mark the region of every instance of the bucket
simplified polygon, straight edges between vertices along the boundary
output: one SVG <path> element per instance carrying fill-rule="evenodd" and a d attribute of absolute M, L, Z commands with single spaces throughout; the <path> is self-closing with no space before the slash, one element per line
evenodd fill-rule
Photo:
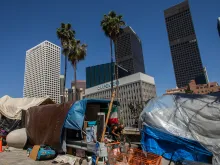
<path fill-rule="evenodd" d="M 88 127 L 90 127 L 96 125 L 96 121 L 89 121 L 88 123 Z"/>
<path fill-rule="evenodd" d="M 107 146 L 106 148 L 105 143 L 98 143 L 97 145 L 96 143 L 97 151 L 97 156 L 102 157 L 107 157 L 108 155 L 107 150 Z"/>

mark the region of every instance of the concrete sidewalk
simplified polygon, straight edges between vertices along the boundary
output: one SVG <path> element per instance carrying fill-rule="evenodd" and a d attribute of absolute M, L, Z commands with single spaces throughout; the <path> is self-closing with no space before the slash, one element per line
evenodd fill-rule
<path fill-rule="evenodd" d="M 0 153 L 0 165 L 53 165 L 52 162 L 54 160 L 44 161 L 35 161 L 31 159 L 28 156 L 27 158 L 26 150 L 21 150 L 15 149 L 17 150 L 12 150 L 9 152 L 4 152 Z"/>

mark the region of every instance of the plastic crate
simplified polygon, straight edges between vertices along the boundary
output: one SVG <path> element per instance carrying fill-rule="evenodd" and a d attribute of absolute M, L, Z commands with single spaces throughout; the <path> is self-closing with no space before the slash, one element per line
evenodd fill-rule
<path fill-rule="evenodd" d="M 115 144 L 111 145 L 108 146 L 108 159 L 109 165 L 125 164 L 132 165 L 162 165 L 162 157 L 158 155 L 142 151 L 142 150 L 131 148 L 126 149 L 126 152 L 121 153 L 120 147 L 116 148 L 115 149 Z"/>

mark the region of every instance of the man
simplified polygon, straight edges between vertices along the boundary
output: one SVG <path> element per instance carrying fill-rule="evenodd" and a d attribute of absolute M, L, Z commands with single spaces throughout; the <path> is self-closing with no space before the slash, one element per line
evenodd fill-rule
<path fill-rule="evenodd" d="M 111 132 L 112 137 L 114 141 L 116 141 L 120 140 L 120 136 L 123 132 L 124 126 L 123 124 L 119 124 L 117 127 L 117 125 L 113 125 Z"/>
<path fill-rule="evenodd" d="M 118 141 L 116 140 L 120 137 L 118 133 L 117 135 L 118 126 L 117 128 L 117 125 L 113 125 L 111 131 L 111 135 L 113 140 L 116 141 Z"/>
<path fill-rule="evenodd" d="M 123 134 L 124 125 L 123 124 L 119 124 L 118 128 L 117 126 L 116 134 L 120 135 Z"/>

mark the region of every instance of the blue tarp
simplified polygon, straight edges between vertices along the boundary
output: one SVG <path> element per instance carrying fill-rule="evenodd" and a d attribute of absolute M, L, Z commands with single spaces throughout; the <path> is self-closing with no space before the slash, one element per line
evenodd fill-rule
<path fill-rule="evenodd" d="M 162 132 L 157 129 L 144 125 L 143 129 L 142 130 L 142 137 L 141 142 L 142 148 L 145 152 L 146 151 L 160 155 L 166 158 L 167 159 L 174 161 L 181 161 L 186 160 L 193 161 L 197 161 L 206 163 L 210 162 L 210 161 L 212 154 L 199 144 L 198 142 L 179 137 L 166 133 Z"/>
<path fill-rule="evenodd" d="M 77 130 L 81 130 L 83 126 L 84 119 L 86 108 L 88 103 L 106 103 L 106 104 L 110 103 L 110 100 L 98 99 L 84 99 L 79 101 L 78 101 L 74 103 L 71 107 L 69 111 L 65 122 L 64 125 L 65 128 Z M 116 102 L 114 102 L 114 104 L 119 104 Z"/>

